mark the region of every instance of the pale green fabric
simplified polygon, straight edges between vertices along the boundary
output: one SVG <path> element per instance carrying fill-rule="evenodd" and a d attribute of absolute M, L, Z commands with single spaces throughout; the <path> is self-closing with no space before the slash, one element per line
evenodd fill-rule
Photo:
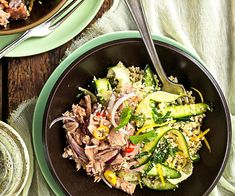
<path fill-rule="evenodd" d="M 235 115 L 235 99 L 233 95 L 235 94 L 235 2 L 234 0 L 143 0 L 151 30 L 154 33 L 167 36 L 183 44 L 190 50 L 198 54 L 218 82 L 226 97 L 232 115 Z M 30 153 L 31 161 L 34 162 L 34 168 L 31 168 L 32 171 L 27 184 L 22 195 L 40 195 L 47 196 L 53 194 L 44 181 L 33 155 L 31 140 L 32 114 L 35 104 L 35 100 L 30 100 L 19 107 L 19 108 L 11 117 L 9 123 L 24 136 L 26 142 Z M 78 39 L 74 41 L 71 47 L 66 52 L 66 56 L 84 43 L 93 38 L 106 33 L 115 31 L 132 30 L 136 30 L 136 27 L 125 5 L 122 0 L 115 0 L 112 8 L 100 19 L 82 34 Z M 235 140 L 233 135 L 232 148 L 228 163 L 223 175 L 218 184 L 211 194 L 213 196 L 224 196 L 235 195 Z M 235 116 L 232 116 L 233 132 L 235 129 Z"/>

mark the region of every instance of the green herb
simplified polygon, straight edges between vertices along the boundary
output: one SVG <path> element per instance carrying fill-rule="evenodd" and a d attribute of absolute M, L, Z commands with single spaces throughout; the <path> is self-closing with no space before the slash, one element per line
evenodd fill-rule
<path fill-rule="evenodd" d="M 145 115 L 132 115 L 131 120 L 131 121 L 135 121 L 137 127 L 139 128 L 143 126 L 146 119 L 144 116 Z"/>
<path fill-rule="evenodd" d="M 134 144 L 141 143 L 143 141 L 147 142 L 150 141 L 157 136 L 157 132 L 156 134 L 154 130 L 152 131 L 150 131 L 141 135 L 137 135 L 131 136 L 129 137 L 130 141 Z"/>
<path fill-rule="evenodd" d="M 152 108 L 152 116 L 155 123 L 160 124 L 166 122 L 167 120 L 170 116 L 171 112 L 169 111 L 164 115 L 160 114 L 162 113 L 157 112 L 157 110 L 154 106 L 154 108 Z"/>
<path fill-rule="evenodd" d="M 177 152 L 181 151 L 182 152 L 182 150 L 181 150 L 177 147 L 169 147 L 168 150 L 169 154 L 174 157 Z"/>
<path fill-rule="evenodd" d="M 163 141 L 155 151 L 152 158 L 152 162 L 156 164 L 157 163 L 162 163 L 166 161 L 170 153 L 169 152 L 169 146 L 170 146 L 168 142 L 164 137 L 163 140 Z"/>
<path fill-rule="evenodd" d="M 119 125 L 114 129 L 117 130 L 125 126 L 126 125 L 127 125 L 131 118 L 132 114 L 132 109 L 128 106 L 126 107 L 122 110 L 120 117 L 120 120 Z"/>

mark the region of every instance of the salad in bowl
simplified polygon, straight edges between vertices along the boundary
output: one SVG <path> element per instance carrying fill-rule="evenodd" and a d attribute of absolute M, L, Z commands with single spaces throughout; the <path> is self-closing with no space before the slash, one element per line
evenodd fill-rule
<path fill-rule="evenodd" d="M 71 109 L 63 113 L 62 117 L 57 118 L 51 123 L 50 127 L 54 125 L 57 121 L 63 120 L 63 127 L 66 133 L 66 138 L 67 146 L 64 150 L 63 157 L 71 159 L 75 161 L 77 170 L 84 169 L 88 175 L 94 177 L 94 182 L 104 181 L 110 188 L 114 187 L 122 190 L 129 194 L 133 194 L 137 185 L 143 188 L 148 188 L 156 190 L 169 190 L 176 189 L 182 181 L 186 180 L 193 172 L 193 162 L 200 160 L 199 151 L 204 143 L 210 152 L 211 151 L 209 143 L 206 138 L 206 135 L 211 129 L 202 130 L 202 124 L 207 112 L 212 110 L 210 105 L 205 103 L 202 95 L 199 90 L 192 88 L 188 90 L 185 94 L 176 95 L 161 90 L 161 84 L 156 76 L 147 64 L 144 70 L 139 67 L 133 66 L 127 68 L 121 61 L 117 65 L 108 69 L 106 77 L 102 78 L 94 78 L 90 85 L 85 88 L 79 87 L 79 92 L 77 98 L 78 102 L 73 104 Z M 177 82 L 177 78 L 170 76 L 171 81 Z M 198 101 L 194 96 L 198 94 Z"/>

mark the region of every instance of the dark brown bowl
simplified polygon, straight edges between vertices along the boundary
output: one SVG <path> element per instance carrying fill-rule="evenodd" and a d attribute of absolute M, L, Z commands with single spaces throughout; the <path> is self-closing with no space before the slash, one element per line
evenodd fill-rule
<path fill-rule="evenodd" d="M 64 5 L 67 0 L 35 0 L 33 8 L 30 15 L 28 19 L 24 20 L 22 20 L 10 21 L 6 28 L 0 26 L 0 35 L 8 35 L 23 32 L 37 26 L 42 23 L 48 19 L 53 15 Z"/>
<path fill-rule="evenodd" d="M 90 196 L 104 195 L 111 196 L 128 195 L 120 190 L 110 188 L 102 182 L 98 183 L 94 183 L 92 177 L 87 176 L 83 170 L 77 172 L 74 161 L 62 158 L 63 149 L 66 145 L 64 132 L 60 123 L 56 124 L 50 129 L 48 128 L 53 119 L 61 115 L 62 113 L 71 108 L 72 103 L 76 103 L 77 87 L 80 86 L 85 87 L 92 81 L 93 76 L 104 77 L 108 67 L 116 65 L 121 60 L 126 66 L 135 65 L 143 68 L 146 64 L 151 64 L 150 60 L 143 43 L 140 38 L 128 38 L 105 43 L 93 48 L 78 58 L 71 64 L 67 68 L 59 78 L 50 94 L 49 100 L 47 102 L 44 116 L 43 127 L 44 133 L 43 140 L 48 163 L 52 174 L 63 191 L 69 195 L 83 195 Z M 210 128 L 211 130 L 207 137 L 211 146 L 212 151 L 210 154 L 204 144 L 200 152 L 201 159 L 194 164 L 194 171 L 191 177 L 181 183 L 175 191 L 156 191 L 145 188 L 143 189 L 137 188 L 134 195 L 138 196 L 143 195 L 157 195 L 161 196 L 165 195 L 196 196 L 209 194 L 218 181 L 224 169 L 227 159 L 230 147 L 231 139 L 231 125 L 229 113 L 225 99 L 217 83 L 203 65 L 189 54 L 167 43 L 159 41 L 155 41 L 155 45 L 159 54 L 162 64 L 168 76 L 172 75 L 177 77 L 186 88 L 194 87 L 200 90 L 204 96 L 205 100 L 211 102 L 214 106 L 214 111 L 208 113 L 203 125 L 202 129 Z"/>

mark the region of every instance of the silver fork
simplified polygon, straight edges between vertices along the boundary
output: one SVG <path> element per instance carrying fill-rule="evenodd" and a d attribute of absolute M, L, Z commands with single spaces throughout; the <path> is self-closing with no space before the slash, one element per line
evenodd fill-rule
<path fill-rule="evenodd" d="M 153 40 L 152 40 L 150 31 L 148 26 L 147 21 L 142 2 L 141 0 L 125 0 L 126 3 L 137 26 L 141 35 L 149 55 L 155 69 L 163 85 L 162 90 L 175 94 L 185 94 L 185 90 L 183 86 L 183 85 L 170 81 L 166 75 L 164 70 L 159 59 Z"/>
<path fill-rule="evenodd" d="M 32 37 L 44 37 L 48 35 L 58 28 L 77 8 L 81 5 L 84 0 L 82 0 L 73 7 L 70 11 L 66 13 L 77 1 L 78 0 L 72 0 L 72 1 L 58 12 L 46 21 L 38 26 L 35 27 L 25 32 L 11 43 L 0 50 L 0 59 L 6 55 L 6 54 L 12 50 L 21 43 L 27 39 L 31 38 Z"/>

